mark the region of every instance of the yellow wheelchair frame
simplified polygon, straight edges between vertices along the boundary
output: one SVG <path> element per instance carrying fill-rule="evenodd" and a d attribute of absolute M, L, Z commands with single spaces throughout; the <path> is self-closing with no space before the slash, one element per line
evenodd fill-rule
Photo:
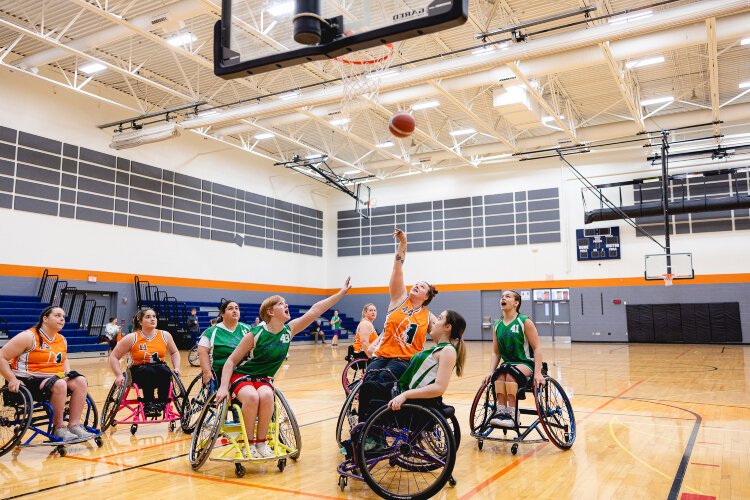
<path fill-rule="evenodd" d="M 228 403 L 226 399 L 217 405 L 215 401 L 215 394 L 211 395 L 204 406 L 192 437 L 189 455 L 191 466 L 197 471 L 207 460 L 231 462 L 235 464 L 235 474 L 239 477 L 244 477 L 246 470 L 243 463 L 256 463 L 277 460 L 278 470 L 283 471 L 289 458 L 296 461 L 300 457 L 301 447 L 301 438 L 298 425 L 289 405 L 280 390 L 274 388 L 274 408 L 267 436 L 267 443 L 274 452 L 274 457 L 256 459 L 251 457 L 250 442 L 242 414 L 241 405 L 234 401 Z M 214 450 L 219 452 L 211 456 Z M 223 447 L 227 449 L 217 450 Z"/>

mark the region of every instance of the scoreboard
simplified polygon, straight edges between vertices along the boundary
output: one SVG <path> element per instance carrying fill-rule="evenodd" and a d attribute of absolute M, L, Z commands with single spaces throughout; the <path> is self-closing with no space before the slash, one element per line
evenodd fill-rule
<path fill-rule="evenodd" d="M 619 227 L 611 227 L 609 228 L 596 228 L 576 229 L 577 251 L 577 261 L 621 259 Z"/>

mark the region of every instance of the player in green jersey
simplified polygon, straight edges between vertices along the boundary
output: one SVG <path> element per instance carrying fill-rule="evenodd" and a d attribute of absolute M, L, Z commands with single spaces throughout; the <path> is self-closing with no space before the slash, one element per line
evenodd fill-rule
<path fill-rule="evenodd" d="M 198 352 L 202 373 L 203 383 L 208 384 L 213 377 L 213 373 L 221 375 L 224 364 L 229 356 L 239 344 L 246 334 L 251 331 L 252 327 L 239 321 L 241 313 L 238 303 L 234 301 L 225 301 L 220 305 L 219 312 L 221 322 L 208 328 L 201 336 L 198 343 Z M 210 359 L 213 354 L 213 360 Z"/>
<path fill-rule="evenodd" d="M 228 396 L 230 389 L 233 397 L 240 401 L 248 439 L 252 441 L 251 451 L 254 458 L 273 458 L 275 455 L 266 442 L 266 438 L 274 407 L 274 398 L 272 379 L 285 360 L 292 338 L 307 327 L 323 313 L 338 302 L 352 288 L 348 277 L 343 287 L 335 294 L 314 304 L 303 316 L 290 321 L 289 309 L 283 297 L 275 295 L 268 298 L 261 304 L 260 315 L 263 322 L 252 330 L 252 335 L 246 335 L 226 361 L 222 370 L 221 385 L 215 397 L 218 403 Z M 257 431 L 254 432 L 256 417 L 258 422 Z"/>
<path fill-rule="evenodd" d="M 485 378 L 486 383 L 494 379 L 497 401 L 497 416 L 490 420 L 491 424 L 499 427 L 514 428 L 517 402 L 516 397 L 519 386 L 524 387 L 533 373 L 534 386 L 544 385 L 545 380 L 542 374 L 542 355 L 538 333 L 533 323 L 527 316 L 520 314 L 521 298 L 516 291 L 503 291 L 500 303 L 503 317 L 495 323 L 493 330 L 493 353 L 491 357 L 491 370 Z"/>

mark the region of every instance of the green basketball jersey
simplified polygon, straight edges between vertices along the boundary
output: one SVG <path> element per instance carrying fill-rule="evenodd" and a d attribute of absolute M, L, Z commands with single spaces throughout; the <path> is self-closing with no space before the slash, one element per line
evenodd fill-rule
<path fill-rule="evenodd" d="M 236 367 L 235 372 L 246 375 L 261 377 L 273 377 L 286 359 L 292 338 L 290 325 L 285 325 L 281 332 L 277 333 L 269 332 L 265 327 L 265 323 L 262 323 L 252 330 L 255 337 L 255 346 L 240 364 Z"/>
<path fill-rule="evenodd" d="M 510 324 L 505 325 L 502 319 L 496 322 L 494 328 L 495 334 L 497 338 L 500 354 L 503 361 L 510 364 L 525 364 L 534 370 L 534 363 L 529 346 L 528 342 L 524 334 L 524 324 L 527 316 L 519 314 Z"/>
<path fill-rule="evenodd" d="M 431 348 L 421 351 L 413 356 L 410 360 L 408 368 L 400 378 L 398 382 L 399 388 L 401 392 L 411 389 L 423 387 L 434 383 L 437 375 L 439 362 L 431 355 L 441 350 L 447 346 L 455 347 L 449 342 L 443 342 Z"/>
<path fill-rule="evenodd" d="M 222 322 L 205 330 L 198 344 L 212 349 L 213 360 L 212 367 L 215 373 L 220 377 L 225 362 L 247 333 L 253 330 L 249 325 L 239 322 L 234 331 L 229 331 Z"/>
<path fill-rule="evenodd" d="M 333 330 L 339 330 L 341 326 L 341 320 L 339 316 L 333 316 L 330 321 L 331 326 Z"/>

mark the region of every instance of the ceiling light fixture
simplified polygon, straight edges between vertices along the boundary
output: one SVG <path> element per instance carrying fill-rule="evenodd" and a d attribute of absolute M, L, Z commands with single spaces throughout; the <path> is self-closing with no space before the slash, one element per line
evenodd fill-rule
<path fill-rule="evenodd" d="M 198 40 L 192 33 L 188 32 L 176 34 L 166 39 L 167 43 L 174 47 L 184 47 Z"/>
<path fill-rule="evenodd" d="M 97 62 L 92 62 L 83 65 L 79 67 L 79 70 L 84 73 L 90 75 L 100 72 L 108 68 L 107 66 L 101 63 Z"/>
<path fill-rule="evenodd" d="M 476 130 L 472 128 L 467 128 L 465 129 L 460 129 L 449 132 L 450 136 L 459 136 L 472 134 L 476 132 Z"/>
<path fill-rule="evenodd" d="M 544 116 L 541 118 L 541 122 L 544 124 L 550 122 L 555 121 L 555 118 L 551 116 Z M 558 118 L 561 120 L 565 120 L 565 116 L 560 114 Z"/>
<path fill-rule="evenodd" d="M 422 110 L 436 107 L 440 106 L 440 102 L 436 100 L 428 100 L 430 101 L 425 101 L 416 103 L 412 106 L 412 110 Z"/>
<path fill-rule="evenodd" d="M 300 96 L 300 92 L 298 91 L 294 91 L 286 93 L 285 93 L 278 96 L 278 99 L 282 100 L 286 100 L 295 98 Z"/>
<path fill-rule="evenodd" d="M 674 96 L 664 96 L 666 97 L 653 98 L 651 99 L 641 100 L 640 103 L 641 106 L 647 106 L 651 105 L 668 103 L 674 101 Z"/>
<path fill-rule="evenodd" d="M 362 173 L 361 171 L 357 170 L 353 170 L 349 171 L 346 171 L 342 174 L 345 175 L 356 175 Z"/>
<path fill-rule="evenodd" d="M 367 75 L 366 77 L 367 79 L 371 79 L 386 78 L 394 76 L 400 72 L 397 70 L 386 70 L 388 71 L 380 72 L 375 72 Z"/>
<path fill-rule="evenodd" d="M 294 7 L 295 3 L 292 1 L 287 1 L 276 4 L 267 8 L 266 11 L 270 14 L 277 17 L 292 13 L 294 11 Z"/>
<path fill-rule="evenodd" d="M 254 136 L 255 139 L 258 140 L 262 140 L 272 138 L 274 137 L 274 134 L 269 132 L 263 132 L 265 133 L 260 133 Z"/>
<path fill-rule="evenodd" d="M 335 119 L 328 122 L 332 125 L 337 126 L 344 125 L 350 122 L 350 118 L 338 118 L 340 119 Z"/>
<path fill-rule="evenodd" d="M 750 45 L 750 37 L 746 37 L 741 40 L 740 44 L 744 46 L 745 45 Z"/>
<path fill-rule="evenodd" d="M 646 10 L 648 11 L 637 12 L 630 14 L 619 16 L 612 18 L 608 21 L 608 24 L 618 24 L 636 20 L 646 18 L 652 16 L 653 12 L 650 10 Z"/>
<path fill-rule="evenodd" d="M 152 127 L 137 129 L 133 129 L 121 132 L 115 130 L 110 148 L 118 150 L 130 148 L 170 139 L 179 136 L 180 132 L 175 122 L 169 122 L 164 124 Z"/>
<path fill-rule="evenodd" d="M 750 88 L 750 81 L 745 81 L 738 84 L 739 89 L 743 89 Z"/>
<path fill-rule="evenodd" d="M 629 69 L 638 68 L 651 65 L 662 63 L 666 60 L 663 56 L 655 56 L 657 57 L 644 58 L 644 59 L 629 61 L 625 64 L 626 68 Z"/>
<path fill-rule="evenodd" d="M 374 145 L 378 148 L 386 148 L 391 147 L 395 144 L 392 141 L 388 140 L 381 143 Z"/>

